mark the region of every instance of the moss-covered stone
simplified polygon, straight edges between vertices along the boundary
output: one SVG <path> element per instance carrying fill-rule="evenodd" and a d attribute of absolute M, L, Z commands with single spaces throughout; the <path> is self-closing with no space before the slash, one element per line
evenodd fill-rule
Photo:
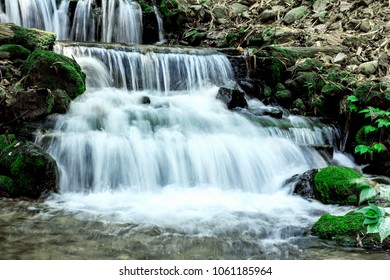
<path fill-rule="evenodd" d="M 172 32 L 177 34 L 178 30 L 182 29 L 184 25 L 188 20 L 187 16 L 186 16 L 185 12 L 180 9 L 177 1 L 175 0 L 162 0 L 159 6 L 159 11 L 161 12 L 164 22 L 164 28 L 168 33 Z"/>
<path fill-rule="evenodd" d="M 335 166 L 331 165 L 319 171 L 316 175 L 314 179 L 314 183 L 316 199 L 326 204 L 354 205 L 357 205 L 358 203 L 360 191 L 355 187 L 355 180 L 362 177 L 362 174 L 354 169 L 342 166 Z"/>
<path fill-rule="evenodd" d="M 191 30 L 191 31 L 187 33 L 186 38 L 187 36 L 187 40 L 191 46 L 199 46 L 203 39 L 205 39 L 206 35 L 204 33 L 197 30 Z"/>
<path fill-rule="evenodd" d="M 35 86 L 52 90 L 60 89 L 61 90 L 65 90 L 71 99 L 75 98 L 79 95 L 85 92 L 85 76 L 77 62 L 65 56 L 48 51 L 37 50 L 33 52 L 23 66 L 24 70 L 23 71 L 26 76 L 24 82 L 24 87 Z"/>
<path fill-rule="evenodd" d="M 366 232 L 365 227 L 363 224 L 364 217 L 360 214 L 355 214 L 354 212 L 350 212 L 343 216 L 335 216 L 330 214 L 326 214 L 322 215 L 318 221 L 313 225 L 312 230 L 312 234 L 319 237 L 323 239 L 332 240 L 345 245 L 356 246 L 358 243 L 357 238 L 358 234 Z"/>
<path fill-rule="evenodd" d="M 20 45 L 29 50 L 32 51 L 39 49 L 44 50 L 52 50 L 54 43 L 56 39 L 56 34 L 50 32 L 39 30 L 38 29 L 21 27 L 11 23 L 2 23 L 0 26 L 0 44 L 13 44 Z"/>
<path fill-rule="evenodd" d="M 334 96 L 338 94 L 344 96 L 345 94 L 346 89 L 342 84 L 335 82 L 328 82 L 322 87 L 321 92 L 322 94 Z"/>
<path fill-rule="evenodd" d="M 8 152 L 0 154 L 0 165 L 2 168 L 2 176 L 8 177 L 12 180 L 13 184 L 4 179 L 7 184 L 2 190 L 5 190 L 10 197 L 25 197 L 36 198 L 40 197 L 43 193 L 56 190 L 58 172 L 56 164 L 53 158 L 44 151 L 40 146 L 28 141 L 21 141 L 6 151 Z"/>
<path fill-rule="evenodd" d="M 0 52 L 8 52 L 11 60 L 18 59 L 24 60 L 27 59 L 31 52 L 27 49 L 19 45 L 13 44 L 7 44 L 0 46 Z"/>
<path fill-rule="evenodd" d="M 342 216 L 338 216 L 327 214 L 322 215 L 318 221 L 312 226 L 311 232 L 313 235 L 326 240 L 331 240 L 343 246 L 362 247 L 370 249 L 390 249 L 390 237 L 385 238 L 381 243 L 379 233 L 369 234 L 367 232 L 366 226 L 363 225 L 364 217 L 362 214 L 352 211 Z"/>

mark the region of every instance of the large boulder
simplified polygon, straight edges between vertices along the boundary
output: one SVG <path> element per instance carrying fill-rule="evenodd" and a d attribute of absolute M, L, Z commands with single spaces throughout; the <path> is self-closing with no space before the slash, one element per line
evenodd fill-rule
<path fill-rule="evenodd" d="M 86 87 L 85 84 L 85 75 L 76 61 L 62 55 L 50 51 L 36 50 L 29 57 L 23 66 L 23 74 L 26 76 L 23 82 L 23 86 L 26 88 L 30 86 L 35 86 L 39 88 L 46 88 L 52 90 L 64 90 L 69 96 L 72 99 L 85 92 Z"/>
<path fill-rule="evenodd" d="M 10 197 L 21 197 L 38 198 L 43 194 L 57 190 L 57 185 L 58 171 L 56 163 L 52 157 L 43 150 L 40 146 L 28 141 L 23 141 L 19 142 L 11 138 L 1 134 L 0 139 L 0 147 L 3 147 L 0 151 L 0 195 Z"/>
<path fill-rule="evenodd" d="M 364 176 L 361 173 L 354 169 L 342 166 L 337 166 L 331 165 L 324 168 L 317 173 L 314 178 L 314 188 L 315 198 L 320 201 L 326 204 L 354 205 L 358 205 L 360 191 L 356 187 L 356 179 L 362 178 Z"/>
<path fill-rule="evenodd" d="M 38 121 L 43 119 L 48 115 L 54 113 L 66 113 L 66 112 L 71 101 L 66 92 L 59 90 L 52 91 L 46 88 L 30 88 L 25 90 L 21 90 L 16 92 L 7 92 L 5 98 L 6 102 L 3 108 L 5 119 L 10 122 L 14 120 L 21 121 Z"/>
<path fill-rule="evenodd" d="M 245 93 L 241 90 L 238 88 L 220 87 L 220 88 L 216 97 L 217 99 L 221 101 L 226 105 L 229 110 L 239 107 L 239 108 L 243 108 L 247 107 L 247 102 L 245 98 Z"/>
<path fill-rule="evenodd" d="M 36 29 L 32 28 L 27 28 L 16 25 L 12 23 L 0 23 L 0 45 L 7 44 L 13 44 L 20 45 L 32 51 L 39 49 L 44 50 L 52 50 L 53 46 L 56 39 L 56 34 L 49 32 Z"/>

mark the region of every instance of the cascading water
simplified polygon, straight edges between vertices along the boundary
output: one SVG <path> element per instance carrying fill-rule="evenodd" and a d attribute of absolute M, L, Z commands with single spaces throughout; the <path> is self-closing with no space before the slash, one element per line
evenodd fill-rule
<path fill-rule="evenodd" d="M 113 42 L 136 43 L 141 43 L 142 37 L 142 11 L 138 3 L 124 0 L 101 0 L 101 6 L 97 5 L 96 0 L 89 0 L 73 2 L 75 6 L 73 15 L 68 11 L 72 1 L 68 0 L 62 0 L 58 6 L 55 0 L 4 0 L 4 6 L 0 12 L 0 22 L 12 22 L 18 25 L 26 27 L 36 28 L 56 33 L 59 40 L 88 41 Z"/>
<path fill-rule="evenodd" d="M 218 86 L 232 83 L 233 71 L 226 57 L 210 50 L 193 51 L 163 48 L 165 53 L 156 52 L 156 48 L 115 48 L 77 46 L 60 43 L 56 46 L 57 51 L 76 58 L 88 75 L 88 91 L 72 103 L 68 114 L 58 117 L 55 129 L 37 139 L 44 143 L 51 139 L 47 149 L 61 169 L 60 192 L 46 202 L 51 208 L 64 209 L 80 217 L 118 223 L 127 229 L 127 237 L 155 233 L 157 237 L 138 240 L 152 251 L 159 258 L 188 258 L 195 257 L 190 253 L 202 243 L 206 246 L 197 258 L 288 258 L 297 253 L 295 239 L 300 240 L 320 213 L 337 209 L 290 195 L 288 189 L 282 189 L 283 182 L 293 175 L 310 169 L 326 166 L 326 162 L 312 146 L 333 143 L 336 132 L 331 128 L 298 116 L 277 120 L 265 116 L 257 117 L 227 110 L 224 104 L 216 99 Z M 263 108 L 262 102 L 250 101 L 250 109 Z M 167 247 L 158 249 L 162 241 Z M 211 251 L 205 249 L 211 246 Z"/>
<path fill-rule="evenodd" d="M 164 32 L 163 21 L 158 10 L 157 6 L 154 5 L 153 8 L 154 13 L 155 13 L 158 26 L 159 36 L 159 42 L 157 43 L 161 44 L 165 42 L 165 37 Z"/>

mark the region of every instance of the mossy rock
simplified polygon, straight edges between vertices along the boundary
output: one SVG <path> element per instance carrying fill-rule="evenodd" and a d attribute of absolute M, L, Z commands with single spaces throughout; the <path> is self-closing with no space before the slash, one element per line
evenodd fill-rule
<path fill-rule="evenodd" d="M 23 72 L 25 76 L 23 87 L 33 86 L 55 90 L 57 89 L 66 91 L 70 98 L 73 99 L 85 92 L 85 76 L 77 62 L 65 56 L 48 51 L 38 50 L 32 53 L 24 64 L 23 67 Z"/>
<path fill-rule="evenodd" d="M 175 0 L 162 0 L 159 6 L 158 5 L 159 11 L 160 11 L 163 18 L 165 31 L 169 33 L 176 33 L 176 35 L 179 29 L 180 31 L 188 20 L 186 13 L 180 9 L 177 1 Z"/>
<path fill-rule="evenodd" d="M 356 246 L 358 242 L 357 239 L 357 235 L 363 232 L 364 234 L 366 231 L 363 225 L 364 216 L 360 214 L 355 214 L 354 212 L 350 212 L 343 216 L 335 216 L 330 214 L 326 214 L 322 215 L 318 221 L 314 224 L 311 230 L 312 234 L 322 239 L 333 240 L 344 245 Z"/>
<path fill-rule="evenodd" d="M 56 39 L 56 34 L 49 32 L 32 28 L 27 28 L 16 25 L 12 23 L 0 23 L 0 44 L 13 44 L 20 45 L 29 50 L 32 51 L 39 49 L 44 50 L 52 50 L 54 44 Z"/>
<path fill-rule="evenodd" d="M 197 30 L 192 30 L 186 34 L 186 38 L 190 45 L 193 46 L 199 46 L 201 43 L 206 37 L 205 33 L 201 32 Z"/>
<path fill-rule="evenodd" d="M 354 169 L 342 166 L 337 166 L 331 165 L 319 171 L 316 175 L 314 179 L 315 195 L 317 200 L 321 201 L 322 203 L 329 204 L 352 205 L 357 205 L 359 200 L 360 191 L 357 189 L 354 181 L 359 178 L 363 177 L 361 173 L 360 173 Z"/>
<path fill-rule="evenodd" d="M 22 46 L 14 44 L 7 44 L 0 46 L 0 52 L 8 52 L 11 60 L 17 59 L 26 60 L 30 54 L 31 52 L 27 49 Z"/>
<path fill-rule="evenodd" d="M 331 96 L 335 96 L 339 95 L 340 97 L 340 98 L 344 96 L 346 91 L 346 89 L 342 84 L 335 82 L 328 82 L 322 87 L 321 92 L 322 94 Z"/>
<path fill-rule="evenodd" d="M 8 184 L 10 181 L 6 181 L 8 186 L 6 189 L 9 197 L 20 197 L 39 198 L 42 194 L 56 190 L 58 174 L 57 165 L 53 158 L 43 150 L 40 146 L 28 141 L 19 142 L 0 156 L 0 165 L 2 168 L 2 175 L 10 178 L 13 182 L 13 184 Z"/>
<path fill-rule="evenodd" d="M 386 249 L 390 248 L 390 237 L 386 237 L 381 243 L 379 234 L 367 234 L 366 226 L 363 225 L 364 215 L 352 211 L 342 216 L 327 214 L 322 215 L 318 221 L 313 226 L 311 230 L 312 235 L 317 236 L 322 239 L 326 240 L 330 240 L 344 246 L 350 246 L 354 247 L 358 246 L 370 249 Z"/>

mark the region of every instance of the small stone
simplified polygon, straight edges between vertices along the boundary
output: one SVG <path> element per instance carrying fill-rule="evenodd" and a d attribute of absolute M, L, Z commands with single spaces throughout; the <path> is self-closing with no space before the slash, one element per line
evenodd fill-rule
<path fill-rule="evenodd" d="M 363 63 L 358 66 L 358 70 L 359 69 L 361 73 L 368 75 L 373 74 L 377 71 L 378 67 L 378 62 L 377 60 L 375 61 L 371 61 Z"/>
<path fill-rule="evenodd" d="M 342 24 L 339 20 L 339 22 L 336 22 L 329 26 L 329 30 L 338 30 L 342 29 Z"/>
<path fill-rule="evenodd" d="M 217 5 L 216 7 L 215 5 L 213 12 L 216 18 L 219 19 L 226 19 L 228 16 L 228 10 L 227 8 L 223 6 Z"/>
<path fill-rule="evenodd" d="M 326 10 L 329 3 L 329 0 L 318 0 L 313 3 L 313 10 L 316 12 L 321 12 Z"/>
<path fill-rule="evenodd" d="M 341 1 L 340 6 L 340 12 L 348 11 L 352 9 L 355 4 L 356 3 L 352 3 L 347 1 Z"/>
<path fill-rule="evenodd" d="M 291 24 L 296 21 L 302 19 L 308 12 L 309 11 L 307 7 L 305 6 L 301 6 L 293 9 L 288 12 L 283 19 L 283 21 L 287 24 Z"/>
<path fill-rule="evenodd" d="M 382 77 L 380 80 L 381 85 L 387 89 L 390 89 L 390 75 L 389 75 Z"/>
<path fill-rule="evenodd" d="M 369 20 L 363 20 L 359 27 L 361 31 L 366 32 L 367 32 L 371 31 L 371 27 L 370 22 Z"/>
<path fill-rule="evenodd" d="M 231 9 L 232 15 L 236 16 L 242 14 L 244 12 L 249 10 L 249 7 L 245 5 L 238 3 L 234 3 L 231 7 Z"/>
<path fill-rule="evenodd" d="M 334 59 L 334 63 L 340 63 L 346 60 L 349 57 L 344 53 L 338 53 Z"/>
<path fill-rule="evenodd" d="M 353 64 L 352 65 L 348 65 L 346 66 L 346 70 L 352 73 L 356 72 L 358 68 L 358 66 Z"/>

